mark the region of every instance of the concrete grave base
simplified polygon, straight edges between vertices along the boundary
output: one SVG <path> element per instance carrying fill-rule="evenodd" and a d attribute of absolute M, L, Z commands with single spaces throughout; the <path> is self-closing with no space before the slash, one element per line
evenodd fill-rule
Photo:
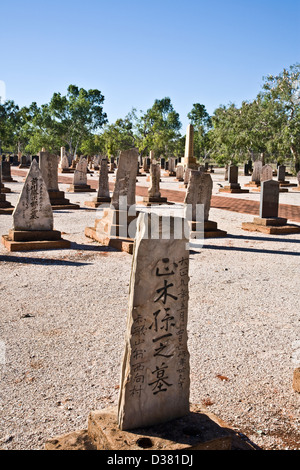
<path fill-rule="evenodd" d="M 287 234 L 300 233 L 300 226 L 291 224 L 287 224 L 287 219 L 281 218 L 263 218 L 255 217 L 252 222 L 246 222 L 242 223 L 242 229 L 247 231 L 251 231 L 274 235 Z"/>
<path fill-rule="evenodd" d="M 103 211 L 103 218 L 95 220 L 95 227 L 86 227 L 85 232 L 85 236 L 89 237 L 105 246 L 110 246 L 119 250 L 132 254 L 133 252 L 134 239 L 128 237 L 128 226 L 137 219 L 138 211 L 136 215 L 130 216 L 127 211 L 110 208 Z"/>
<path fill-rule="evenodd" d="M 68 192 L 72 193 L 85 192 L 96 192 L 96 189 L 91 188 L 90 185 L 72 185 L 74 184 L 70 185 L 67 191 Z"/>
<path fill-rule="evenodd" d="M 219 189 L 219 192 L 222 193 L 233 193 L 231 194 L 238 193 L 249 193 L 249 191 L 248 189 L 236 188 L 231 188 L 230 186 L 226 186 L 224 187 Z"/>
<path fill-rule="evenodd" d="M 0 207 L 0 215 L 11 215 L 13 213 L 14 209 L 14 207 L 12 207 L 4 208 Z"/>
<path fill-rule="evenodd" d="M 53 210 L 71 210 L 69 209 L 75 210 L 80 209 L 80 205 L 71 203 L 70 202 L 69 200 L 65 198 L 65 193 L 62 191 L 50 190 L 49 192 L 48 190 L 51 206 Z"/>
<path fill-rule="evenodd" d="M 300 186 L 296 186 L 298 187 L 295 187 L 291 190 L 294 191 L 300 191 Z"/>
<path fill-rule="evenodd" d="M 204 239 L 217 238 L 227 237 L 227 232 L 219 229 L 218 230 L 217 223 L 213 221 L 207 221 L 205 222 L 204 223 L 204 230 L 202 226 L 196 222 L 190 222 L 190 230 L 191 228 L 190 237 L 192 239 L 202 239 L 204 236 Z"/>
<path fill-rule="evenodd" d="M 120 251 L 126 252 L 129 254 L 133 254 L 133 250 L 134 240 L 129 238 L 111 237 L 99 234 L 97 229 L 94 227 L 85 227 L 85 236 L 92 239 L 97 242 L 104 246 L 108 246 L 116 249 Z"/>
<path fill-rule="evenodd" d="M 109 408 L 99 411 L 92 411 L 89 416 L 87 429 L 71 433 L 50 439 L 45 444 L 45 450 L 106 450 L 125 451 L 142 450 L 159 451 L 226 450 L 256 450 L 255 446 L 250 443 L 246 438 L 242 439 L 239 434 L 232 429 L 225 423 L 202 406 L 192 405 L 190 413 L 186 416 L 160 425 L 128 431 L 122 431 L 118 428 L 116 408 Z"/>
<path fill-rule="evenodd" d="M 104 204 L 108 204 L 111 202 L 111 198 L 109 197 L 98 197 L 91 201 L 86 201 L 84 204 L 85 206 L 93 208 L 97 208 L 102 205 Z"/>
<path fill-rule="evenodd" d="M 297 187 L 297 184 L 290 183 L 289 181 L 281 182 L 279 181 L 280 188 L 281 187 Z"/>
<path fill-rule="evenodd" d="M 260 187 L 260 183 L 257 183 L 253 181 L 249 181 L 251 182 L 245 184 L 245 185 L 243 186 L 252 188 L 255 187 Z"/>
<path fill-rule="evenodd" d="M 168 202 L 167 198 L 163 197 L 155 198 L 157 197 L 144 197 L 143 200 L 142 204 L 147 206 L 158 205 L 164 204 L 168 204 Z"/>
<path fill-rule="evenodd" d="M 280 187 L 279 190 L 280 193 L 285 193 L 289 192 L 288 189 L 289 188 L 286 188 Z M 253 188 L 252 191 L 255 192 L 261 192 L 261 187 L 256 187 L 258 188 Z"/>
<path fill-rule="evenodd" d="M 61 232 L 55 230 L 35 231 L 20 231 L 10 230 L 9 235 L 2 235 L 2 243 L 8 251 L 12 252 L 16 252 L 36 250 L 61 249 L 67 248 L 71 248 L 71 242 L 67 240 L 61 239 Z"/>

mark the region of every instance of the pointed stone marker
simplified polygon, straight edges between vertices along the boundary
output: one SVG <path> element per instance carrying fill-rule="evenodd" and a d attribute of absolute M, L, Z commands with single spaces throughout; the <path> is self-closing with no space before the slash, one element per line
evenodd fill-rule
<path fill-rule="evenodd" d="M 126 343 L 122 369 L 118 410 L 119 429 L 126 430 L 163 423 L 189 414 L 189 357 L 187 342 L 188 285 L 189 254 L 186 249 L 188 240 L 184 237 L 176 240 L 175 219 L 171 217 L 170 237 L 164 231 L 165 218 L 160 218 L 155 239 L 147 238 L 150 221 L 150 214 L 140 213 L 138 220 L 134 249 L 130 289 L 129 311 L 127 322 Z M 179 219 L 181 225 L 183 219 Z"/>
<path fill-rule="evenodd" d="M 80 161 L 77 163 L 75 171 L 74 170 L 73 182 L 68 189 L 68 192 L 75 192 L 73 193 L 82 192 L 96 192 L 96 189 L 92 189 L 90 185 L 87 184 L 87 176 L 88 162 L 86 158 L 80 158 Z"/>
<path fill-rule="evenodd" d="M 16 207 L 13 213 L 13 227 L 8 236 L 2 236 L 2 242 L 9 251 L 23 251 L 40 249 L 63 248 L 70 248 L 70 242 L 61 238 L 61 232 L 53 230 L 53 213 L 47 188 L 36 160 L 32 162 Z"/>
<path fill-rule="evenodd" d="M 167 203 L 167 198 L 165 198 L 161 197 L 160 186 L 160 181 L 161 171 L 160 166 L 158 162 L 154 163 L 151 163 L 150 168 L 150 187 L 148 190 L 148 196 L 143 198 L 143 203 L 144 203 L 148 206 L 154 205 L 157 204 L 163 204 Z"/>
<path fill-rule="evenodd" d="M 65 192 L 59 190 L 58 181 L 58 157 L 55 155 L 45 151 L 39 152 L 39 164 L 40 170 L 48 191 L 51 204 L 53 210 L 76 209 L 80 209 L 80 206 L 75 204 L 71 204 L 69 200 L 65 198 Z"/>

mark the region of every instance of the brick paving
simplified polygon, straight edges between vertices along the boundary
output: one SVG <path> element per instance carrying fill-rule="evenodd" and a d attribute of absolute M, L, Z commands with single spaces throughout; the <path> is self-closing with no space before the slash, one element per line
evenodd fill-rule
<path fill-rule="evenodd" d="M 214 208 L 221 209 L 234 212 L 250 214 L 257 216 L 259 213 L 260 202 L 256 201 L 234 198 L 218 196 L 212 196 L 211 207 Z M 295 222 L 300 222 L 300 206 L 283 204 L 280 204 L 279 211 L 279 216 Z M 161 197 L 167 197 L 169 202 L 184 203 L 185 192 L 183 191 L 161 189 Z M 142 197 L 147 196 L 149 188 L 137 185 L 136 190 L 136 195 Z M 72 176 L 63 176 L 59 173 L 59 183 L 66 184 L 71 183 L 73 180 Z M 12 174 L 18 176 L 26 176 L 28 170 L 12 169 Z M 88 180 L 91 188 L 96 189 L 98 188 L 98 181 L 94 180 Z M 111 191 L 113 191 L 114 183 L 110 182 L 109 186 Z"/>

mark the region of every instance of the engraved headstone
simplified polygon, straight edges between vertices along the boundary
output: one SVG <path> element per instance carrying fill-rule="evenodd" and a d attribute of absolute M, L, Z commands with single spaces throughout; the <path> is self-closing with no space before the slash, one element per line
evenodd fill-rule
<path fill-rule="evenodd" d="M 279 166 L 278 167 L 278 181 L 283 182 L 285 181 L 286 166 L 282 165 L 281 165 Z"/>
<path fill-rule="evenodd" d="M 255 161 L 253 165 L 253 171 L 251 181 L 259 185 L 261 180 L 261 178 L 262 166 L 263 166 L 261 161 Z"/>
<path fill-rule="evenodd" d="M 99 177 L 99 184 L 97 196 L 98 200 L 100 198 L 108 199 L 110 200 L 109 184 L 108 169 L 108 160 L 103 158 L 100 161 L 100 165 L 99 170 L 100 168 Z"/>
<path fill-rule="evenodd" d="M 57 156 L 48 152 L 39 152 L 39 166 L 45 183 L 48 191 L 58 191 L 58 160 Z"/>
<path fill-rule="evenodd" d="M 274 179 L 273 178 L 273 169 L 271 165 L 265 165 L 262 167 L 261 178 L 261 182 Z"/>
<path fill-rule="evenodd" d="M 228 182 L 233 185 L 238 184 L 238 167 L 235 165 L 230 165 L 228 169 Z"/>
<path fill-rule="evenodd" d="M 171 217 L 171 228 L 161 217 L 158 223 L 157 238 L 144 237 L 148 231 L 150 214 L 141 213 L 138 219 L 131 275 L 129 308 L 119 396 L 118 411 L 118 423 L 121 430 L 127 430 L 164 423 L 189 414 L 189 391 L 190 383 L 189 354 L 187 344 L 187 331 L 189 267 L 189 257 L 187 249 L 187 239 L 175 237 L 175 218 Z"/>
<path fill-rule="evenodd" d="M 273 180 L 263 181 L 261 188 L 260 211 L 260 218 L 274 218 L 278 217 L 279 199 L 279 183 Z"/>
<path fill-rule="evenodd" d="M 83 158 L 82 157 L 78 163 L 77 163 L 73 178 L 73 186 L 82 185 L 86 186 L 87 184 L 87 168 L 88 164 L 87 159 Z"/>
<path fill-rule="evenodd" d="M 192 210 L 192 219 L 190 220 L 197 221 L 197 205 L 204 205 L 204 221 L 208 221 L 209 217 L 209 213 L 211 205 L 211 200 L 213 184 L 210 174 L 203 172 L 192 170 L 190 174 L 189 182 L 185 198 L 185 204 L 190 206 Z"/>
<path fill-rule="evenodd" d="M 17 204 L 13 213 L 13 229 L 17 231 L 36 231 L 53 230 L 53 214 L 48 192 L 47 188 L 37 162 L 33 160 Z"/>
<path fill-rule="evenodd" d="M 120 198 L 127 197 L 127 207 L 135 205 L 136 199 L 136 170 L 138 158 L 138 149 L 132 149 L 130 150 L 122 151 L 120 155 L 118 168 L 116 172 L 116 179 L 111 204 L 116 208 L 118 208 L 120 203 Z"/>
<path fill-rule="evenodd" d="M 150 168 L 150 186 L 148 190 L 148 196 L 154 198 L 159 198 L 161 197 L 160 188 L 160 168 L 159 164 L 153 163 L 151 163 Z"/>

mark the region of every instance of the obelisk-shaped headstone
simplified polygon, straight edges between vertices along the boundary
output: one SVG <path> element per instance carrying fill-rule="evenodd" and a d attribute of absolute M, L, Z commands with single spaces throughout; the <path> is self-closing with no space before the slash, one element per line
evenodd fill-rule
<path fill-rule="evenodd" d="M 97 196 L 97 199 L 102 200 L 110 201 L 109 183 L 108 170 L 108 160 L 104 158 L 103 157 L 100 161 L 99 168 L 99 184 Z"/>
<path fill-rule="evenodd" d="M 187 330 L 189 267 L 189 257 L 187 249 L 187 238 L 175 239 L 175 218 L 171 218 L 171 227 L 164 224 L 163 219 L 159 219 L 157 237 L 153 239 L 144 236 L 148 231 L 150 214 L 141 213 L 138 219 L 131 275 L 129 309 L 127 324 L 125 350 L 122 368 L 118 410 L 118 421 L 120 429 L 125 430 L 154 425 L 187 415 L 189 411 L 189 355 L 187 345 Z M 170 236 L 166 237 L 165 229 L 170 231 Z"/>
<path fill-rule="evenodd" d="M 16 231 L 44 231 L 53 230 L 53 213 L 47 188 L 37 162 L 33 160 L 17 204 L 13 213 L 13 229 Z"/>

